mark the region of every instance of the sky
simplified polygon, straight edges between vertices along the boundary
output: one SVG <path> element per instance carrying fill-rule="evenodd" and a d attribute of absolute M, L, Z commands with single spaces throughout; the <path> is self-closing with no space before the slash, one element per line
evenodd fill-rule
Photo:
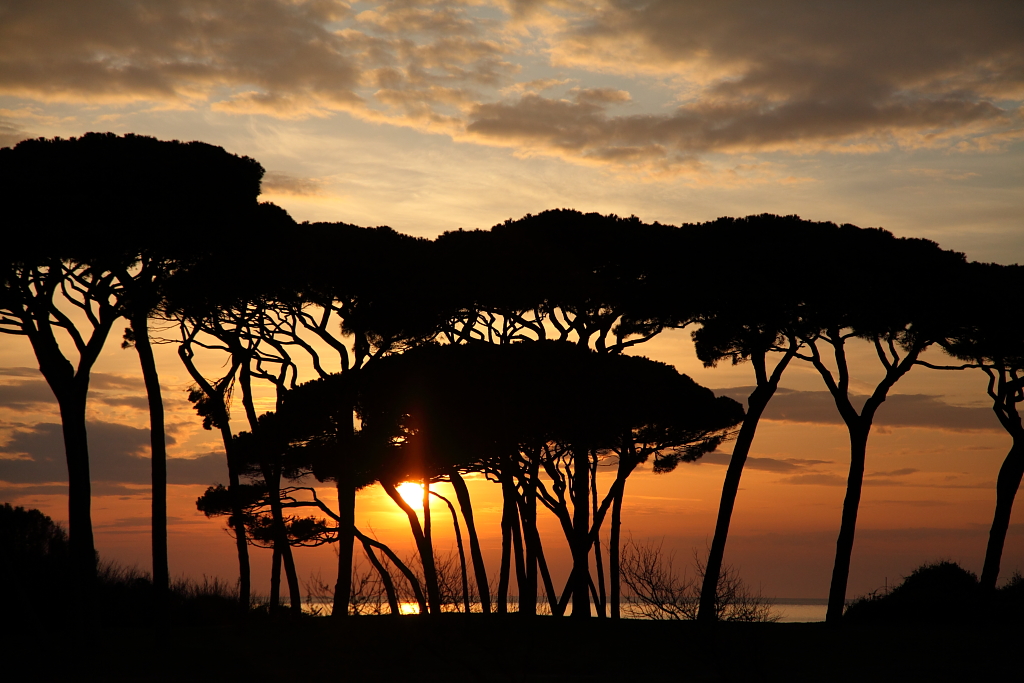
<path fill-rule="evenodd" d="M 427 238 L 456 228 L 480 228 L 547 209 L 565 207 L 677 224 L 767 212 L 886 228 L 900 236 L 926 237 L 981 261 L 1024 262 L 1024 8 L 1020 2 L 644 2 L 568 1 L 336 2 L 329 0 L 0 1 L 0 146 L 23 139 L 109 131 L 208 142 L 259 160 L 266 169 L 263 194 L 298 219 L 380 225 Z M 950 557 L 979 572 L 997 469 L 1009 443 L 985 405 L 983 376 L 918 369 L 901 382 L 881 413 L 869 446 L 867 482 L 849 591 L 861 595 L 931 560 Z M 826 596 L 848 460 L 845 431 L 811 367 L 790 369 L 759 433 L 741 489 L 726 560 L 769 596 Z M 101 359 L 91 396 L 97 542 L 104 557 L 147 565 L 146 420 L 137 360 L 112 340 Z M 62 453 L 55 405 L 23 339 L 2 338 L 0 350 L 0 499 L 66 516 L 60 476 Z M 199 426 L 184 397 L 188 379 L 169 346 L 160 350 L 161 374 L 170 399 L 171 574 L 232 576 L 232 549 L 221 520 L 207 520 L 194 510 L 194 497 L 224 473 L 218 441 Z M 660 539 L 683 560 L 706 547 L 712 532 L 728 448 L 666 476 L 639 471 L 630 483 L 624 525 L 637 538 Z M 739 398 L 752 380 L 749 366 L 702 368 L 684 331 L 663 334 L 636 351 L 674 364 L 706 386 Z M 360 516 L 397 546 L 408 542 L 398 511 L 375 490 L 360 497 Z M 1007 546 L 1004 574 L 1024 566 L 1024 519 L 1017 510 Z M 330 575 L 330 548 L 299 552 L 300 569 Z M 858 349 L 858 389 L 866 394 L 879 369 L 869 349 Z M 497 518 L 496 499 L 483 481 L 473 483 L 485 517 Z M 722 271 L 729 271 L 727 245 L 722 245 Z"/>

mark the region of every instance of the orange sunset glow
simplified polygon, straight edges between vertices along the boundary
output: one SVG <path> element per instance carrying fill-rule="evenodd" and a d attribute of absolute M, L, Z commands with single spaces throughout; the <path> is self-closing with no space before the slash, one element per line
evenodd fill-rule
<path fill-rule="evenodd" d="M 837 627 L 928 622 L 936 638 L 983 638 L 965 625 L 1010 623 L 1024 606 L 1024 507 L 1015 500 L 1024 471 L 1024 332 L 1016 314 L 1024 285 L 1024 4 L 1012 0 L 836 3 L 662 0 L 163 0 L 0 0 L 0 188 L 7 211 L 0 232 L 0 543 L 10 545 L 7 592 L 48 596 L 40 610 L 121 628 L 120 614 L 144 615 L 150 624 L 214 623 L 208 642 L 256 642 L 246 629 L 265 614 L 282 635 L 297 618 L 402 615 L 401 624 L 450 619 L 416 643 L 418 661 L 440 661 L 428 638 L 503 640 L 476 616 L 650 622 L 805 624 L 811 645 L 782 630 L 749 631 L 766 665 L 702 644 L 694 680 L 771 679 L 789 652 L 824 662 Z M 639 631 L 594 633 L 594 641 L 621 643 L 605 673 L 575 660 L 526 666 L 502 649 L 508 681 L 610 675 L 641 642 L 693 642 L 694 637 Z M 387 661 L 401 625 L 354 631 L 345 648 Z M 203 642 L 181 643 L 199 665 L 217 660 Z M 915 592 L 915 581 L 945 598 L 946 615 Z M 139 646 L 123 665 L 168 658 Z M 649 676 L 679 672 L 655 655 Z M 54 679 L 82 680 L 77 660 Z M 872 626 L 853 638 L 892 638 Z M 869 668 L 847 639 L 847 660 Z M 230 681 L 242 668 L 211 668 Z M 996 676 L 965 665 L 966 678 Z M 12 613 L 33 611 L 23 596 Z"/>

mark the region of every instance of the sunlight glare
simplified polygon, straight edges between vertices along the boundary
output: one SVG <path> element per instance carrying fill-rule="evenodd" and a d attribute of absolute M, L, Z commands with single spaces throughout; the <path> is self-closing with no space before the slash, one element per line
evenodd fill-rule
<path fill-rule="evenodd" d="M 403 499 L 412 506 L 416 508 L 422 508 L 423 489 L 421 485 L 413 482 L 404 482 L 396 487 Z"/>

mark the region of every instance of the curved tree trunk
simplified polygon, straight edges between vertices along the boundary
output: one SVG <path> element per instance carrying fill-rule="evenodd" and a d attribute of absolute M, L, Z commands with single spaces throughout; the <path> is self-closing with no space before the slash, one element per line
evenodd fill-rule
<path fill-rule="evenodd" d="M 841 621 L 845 606 L 845 600 L 860 500 L 862 491 L 867 441 L 870 427 L 859 426 L 850 428 L 851 460 L 846 495 L 844 501 L 840 532 L 837 540 L 835 561 L 830 588 L 826 618 L 826 623 L 835 624 Z"/>
<path fill-rule="evenodd" d="M 251 571 L 244 519 L 240 481 L 241 466 L 235 453 L 228 411 L 224 399 L 224 392 L 238 367 L 237 361 L 234 361 L 229 371 L 218 383 L 216 388 L 205 379 L 195 366 L 190 337 L 179 344 L 178 355 L 189 374 L 209 400 L 213 401 L 218 417 L 217 421 L 226 455 L 232 511 L 229 525 L 234 531 L 239 569 L 239 603 L 243 610 L 248 610 L 251 606 Z"/>
<path fill-rule="evenodd" d="M 391 616 L 400 616 L 400 609 L 396 590 L 390 574 L 377 557 L 371 544 L 363 540 L 362 543 L 364 550 L 369 560 L 378 573 L 384 587 L 389 606 Z M 337 594 L 337 586 L 336 589 L 336 597 L 332 616 L 336 616 L 338 607 Z M 350 531 L 350 535 L 355 539 L 355 534 Z"/>
<path fill-rule="evenodd" d="M 420 614 L 426 614 L 428 610 L 427 603 L 420 585 L 414 573 L 409 568 L 388 546 L 365 535 L 354 528 L 353 531 L 354 536 L 366 546 L 375 547 L 381 550 L 406 578 L 410 585 L 418 605 Z"/>
<path fill-rule="evenodd" d="M 291 546 L 287 536 L 280 494 L 280 469 L 264 458 L 259 465 L 268 489 L 268 495 L 271 511 L 273 540 L 275 552 L 279 553 L 284 566 L 285 575 L 289 590 L 289 610 L 294 614 L 301 614 L 301 595 Z M 233 352 L 241 361 L 239 379 L 242 391 L 242 402 L 252 434 L 258 434 L 259 424 L 252 396 L 251 375 L 249 365 L 250 359 L 241 352 Z M 272 600 L 272 608 L 277 609 L 278 603 Z"/>
<path fill-rule="evenodd" d="M 491 612 L 491 606 L 488 581 L 475 523 L 471 499 L 464 479 L 458 471 L 453 468 L 449 473 L 449 478 L 455 491 L 466 526 L 469 539 L 470 551 L 482 613 L 487 614 Z"/>
<path fill-rule="evenodd" d="M 707 623 L 717 620 L 717 594 L 731 520 L 742 474 L 761 416 L 777 389 L 783 373 L 796 354 L 799 344 L 791 338 L 788 348 L 769 375 L 767 369 L 766 352 L 762 350 L 751 353 L 751 362 L 755 370 L 756 389 L 748 396 L 747 411 L 735 443 L 723 487 L 715 532 L 706 564 L 698 608 L 697 621 Z"/>
<path fill-rule="evenodd" d="M 735 443 L 723 486 L 718 516 L 715 531 L 707 560 L 701 591 L 697 617 L 698 622 L 714 622 L 717 618 L 717 592 L 731 520 L 744 466 L 750 450 L 760 418 L 769 401 L 777 389 L 777 382 L 773 386 L 755 389 L 748 398 L 748 409 Z"/>
<path fill-rule="evenodd" d="M 134 345 L 138 355 L 146 389 L 150 419 L 151 460 L 151 532 L 153 583 L 158 596 L 163 600 L 169 588 L 169 574 L 167 540 L 167 491 L 166 444 L 163 403 L 156 364 L 149 337 L 148 316 L 142 311 L 131 318 L 131 327 L 134 338 Z"/>
<path fill-rule="evenodd" d="M 1002 464 L 998 475 L 996 491 L 996 506 L 987 546 L 983 569 L 980 580 L 982 591 L 991 592 L 995 590 L 1000 568 L 1001 559 L 1012 511 L 1015 496 L 1024 477 L 1024 433 L 1014 435 L 1013 444 Z"/>
<path fill-rule="evenodd" d="M 447 498 L 436 492 L 430 490 L 430 495 L 437 497 L 445 503 L 449 509 L 452 517 L 454 531 L 457 544 L 457 549 L 460 561 L 461 581 L 464 609 L 466 614 L 471 613 L 471 604 L 468 581 L 468 573 L 462 534 L 457 514 L 453 505 Z"/>
<path fill-rule="evenodd" d="M 380 484 L 388 495 L 406 514 L 420 555 L 423 568 L 427 594 L 426 605 L 430 614 L 438 614 L 440 610 L 440 593 L 435 565 L 431 548 L 426 544 L 426 540 L 418 518 L 414 510 L 402 497 L 393 483 L 381 480 Z"/>

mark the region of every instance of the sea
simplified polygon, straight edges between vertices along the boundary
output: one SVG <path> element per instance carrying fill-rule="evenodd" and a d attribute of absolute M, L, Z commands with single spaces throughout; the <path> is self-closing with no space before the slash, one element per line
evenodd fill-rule
<path fill-rule="evenodd" d="M 828 602 L 826 598 L 771 598 L 772 613 L 779 617 L 778 623 L 798 623 L 821 622 L 825 620 Z M 303 606 L 304 611 L 315 614 L 324 615 L 330 615 L 332 604 L 332 596 L 308 596 Z M 415 614 L 419 612 L 418 605 L 414 602 L 401 602 L 399 606 L 402 614 Z M 538 602 L 538 613 L 548 613 L 547 602 Z M 480 603 L 470 603 L 471 610 L 475 612 L 481 611 Z M 517 606 L 510 597 L 510 611 L 515 611 Z M 387 606 L 383 605 L 383 609 L 387 614 Z M 287 605 L 287 598 L 282 600 Z"/>

